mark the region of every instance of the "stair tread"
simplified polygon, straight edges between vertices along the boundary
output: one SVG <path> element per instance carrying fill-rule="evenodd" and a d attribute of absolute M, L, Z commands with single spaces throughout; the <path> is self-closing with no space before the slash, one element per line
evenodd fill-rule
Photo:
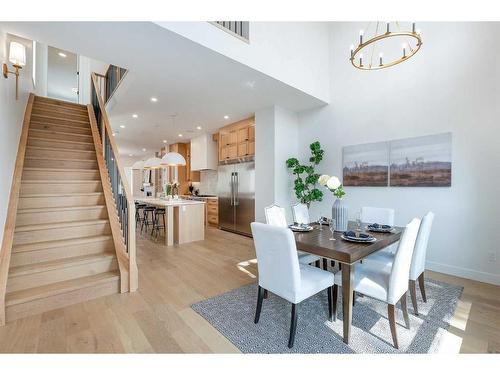
<path fill-rule="evenodd" d="M 98 169 L 85 169 L 65 168 L 53 168 L 33 167 L 24 167 L 23 170 L 28 170 L 33 171 L 31 170 L 47 171 L 68 172 L 76 172 L 91 173 L 98 172 Z"/>
<path fill-rule="evenodd" d="M 21 195 L 20 198 L 24 198 L 45 197 L 53 197 L 74 196 L 88 196 L 101 195 L 104 193 L 102 192 L 93 192 L 89 193 L 61 193 L 49 194 L 51 193 L 45 194 L 29 194 Z"/>
<path fill-rule="evenodd" d="M 101 209 L 107 207 L 104 205 L 91 205 L 89 206 L 74 206 L 54 207 L 36 208 L 18 209 L 17 213 L 20 214 L 35 213 L 44 212 L 57 212 L 77 210 L 84 210 Z"/>
<path fill-rule="evenodd" d="M 19 266 L 11 267 L 9 271 L 9 278 L 22 276 L 37 273 L 58 269 L 66 268 L 84 264 L 92 263 L 99 261 L 110 259 L 115 257 L 115 254 L 111 252 L 102 253 L 92 254 L 60 259 L 32 264 Z"/>
<path fill-rule="evenodd" d="M 69 239 L 49 241 L 18 245 L 14 245 L 12 249 L 12 253 L 19 253 L 23 252 L 40 250 L 52 248 L 63 247 L 83 244 L 95 242 L 107 241 L 112 239 L 112 235 L 100 235 L 96 236 L 92 236 Z"/>
<path fill-rule="evenodd" d="M 64 105 L 77 108 L 86 108 L 86 105 L 58 99 L 51 98 L 43 96 L 36 96 L 35 99 L 35 103 L 48 103 L 58 105 Z"/>
<path fill-rule="evenodd" d="M 10 306 L 35 300 L 69 292 L 76 290 L 85 288 L 114 281 L 119 280 L 119 271 L 112 271 L 94 275 L 55 283 L 27 289 L 9 293 L 6 294 L 5 298 L 6 306 Z"/>
<path fill-rule="evenodd" d="M 81 226 L 93 225 L 107 223 L 110 221 L 107 219 L 96 219 L 92 220 L 87 220 L 69 221 L 53 223 L 34 224 L 18 226 L 15 227 L 15 233 L 22 232 L 51 229 L 61 228 L 65 228 Z"/>
<path fill-rule="evenodd" d="M 85 137 L 93 137 L 89 134 L 83 134 L 67 132 L 57 131 L 59 130 L 43 129 L 33 128 L 29 131 L 42 132 L 53 134 L 61 134 L 74 136 Z M 85 143 L 93 143 L 91 142 L 82 142 Z"/>
<path fill-rule="evenodd" d="M 63 143 L 78 144 L 82 144 L 89 145 L 89 144 L 93 145 L 93 142 L 84 142 L 68 140 L 60 139 L 42 138 L 31 135 L 29 135 L 28 140 L 33 140 L 46 141 L 44 142 L 50 141 L 58 143 Z M 39 129 L 33 129 L 36 130 L 41 130 Z"/>
<path fill-rule="evenodd" d="M 56 184 L 65 184 L 63 185 L 72 184 L 80 184 L 95 183 L 99 183 L 102 181 L 97 179 L 95 180 L 67 180 L 63 181 L 57 180 L 22 180 L 22 184 L 41 184 L 45 185 Z"/>
<path fill-rule="evenodd" d="M 63 161 L 88 162 L 96 162 L 96 160 L 86 159 L 63 158 L 57 157 L 48 157 L 30 156 L 26 156 L 25 159 L 34 160 L 44 160 L 59 161 Z"/>
<path fill-rule="evenodd" d="M 49 147 L 33 146 L 29 145 L 28 144 L 27 149 L 41 150 L 52 151 L 60 151 L 61 149 L 62 148 L 54 147 Z M 93 150 L 84 150 L 66 149 L 69 151 L 76 152 L 81 153 L 79 152 L 86 153 L 90 153 L 95 154 L 95 151 Z"/>
<path fill-rule="evenodd" d="M 88 118 L 85 122 L 85 120 L 79 120 L 66 117 L 52 116 L 50 116 L 43 114 L 34 113 L 33 115 L 32 113 L 32 117 L 38 117 L 50 119 L 54 119 L 66 121 L 78 122 L 84 124 L 89 124 Z"/>

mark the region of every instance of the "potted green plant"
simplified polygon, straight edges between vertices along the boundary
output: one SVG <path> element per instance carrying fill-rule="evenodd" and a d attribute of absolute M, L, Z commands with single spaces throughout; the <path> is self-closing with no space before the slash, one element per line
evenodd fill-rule
<path fill-rule="evenodd" d="M 322 161 L 324 152 L 321 148 L 320 141 L 315 141 L 310 146 L 311 156 L 309 159 L 309 164 L 301 164 L 297 158 L 289 158 L 286 162 L 287 168 L 291 170 L 292 174 L 296 177 L 294 181 L 294 191 L 297 198 L 300 202 L 305 204 L 309 207 L 312 202 L 317 201 L 321 201 L 323 197 L 323 193 L 316 187 L 320 175 L 315 172 L 315 167 Z"/>

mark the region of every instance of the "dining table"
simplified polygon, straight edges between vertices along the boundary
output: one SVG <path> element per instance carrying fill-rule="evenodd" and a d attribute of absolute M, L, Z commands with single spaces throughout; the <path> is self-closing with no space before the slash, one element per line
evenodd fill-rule
<path fill-rule="evenodd" d="M 372 234 L 376 241 L 368 243 L 351 242 L 343 239 L 342 236 L 343 232 L 334 232 L 333 238 L 328 226 L 324 226 L 321 231 L 319 224 L 313 224 L 313 230 L 306 232 L 294 232 L 297 249 L 303 251 L 334 261 L 339 262 L 341 266 L 342 288 L 343 324 L 343 339 L 344 343 L 349 344 L 350 334 L 351 332 L 354 284 L 354 275 L 356 263 L 360 262 L 366 257 L 399 241 L 404 228 L 398 227 L 393 227 L 392 231 L 388 233 L 377 232 Z M 362 224 L 360 229 L 355 222 L 348 222 L 348 230 L 357 230 L 366 231 L 366 224 Z"/>

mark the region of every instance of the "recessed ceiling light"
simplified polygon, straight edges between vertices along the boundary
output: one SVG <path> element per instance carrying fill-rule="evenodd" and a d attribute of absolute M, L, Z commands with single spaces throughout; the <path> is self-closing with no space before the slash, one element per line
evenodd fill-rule
<path fill-rule="evenodd" d="M 201 126 L 197 126 L 196 128 L 197 130 L 201 130 L 203 128 Z"/>
<path fill-rule="evenodd" d="M 125 127 L 125 125 L 120 125 L 120 128 L 124 129 Z"/>
<path fill-rule="evenodd" d="M 67 56 L 65 53 L 61 52 L 59 52 L 58 55 L 63 58 L 66 58 Z"/>
<path fill-rule="evenodd" d="M 180 137 L 184 136 L 182 134 L 178 134 L 179 138 Z"/>
<path fill-rule="evenodd" d="M 129 157 L 133 157 L 133 154 L 129 154 Z"/>
<path fill-rule="evenodd" d="M 136 114 L 132 114 L 133 119 L 134 118 L 138 118 L 138 115 Z"/>
<path fill-rule="evenodd" d="M 159 100 L 155 97 L 151 97 L 150 101 L 151 99 L 151 102 L 156 102 Z"/>
<path fill-rule="evenodd" d="M 167 140 L 162 140 L 164 141 L 162 142 L 166 144 L 167 142 Z"/>
<path fill-rule="evenodd" d="M 224 119 L 229 119 L 229 117 L 230 116 L 226 115 L 225 114 Z"/>
<path fill-rule="evenodd" d="M 112 136 L 116 136 L 117 133 L 113 132 L 112 135 Z"/>
<path fill-rule="evenodd" d="M 142 151 L 145 152 L 146 152 L 146 148 L 143 148 Z"/>

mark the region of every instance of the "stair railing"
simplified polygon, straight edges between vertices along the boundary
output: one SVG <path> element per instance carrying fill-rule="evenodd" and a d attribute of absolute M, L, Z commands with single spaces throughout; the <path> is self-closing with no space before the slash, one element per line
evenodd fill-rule
<path fill-rule="evenodd" d="M 91 96 L 92 103 L 89 107 L 89 111 L 93 110 L 95 116 L 95 120 L 91 117 L 91 125 L 95 122 L 99 137 L 97 145 L 102 148 L 98 153 L 98 157 L 102 153 L 112 196 L 118 219 L 124 246 L 126 254 L 117 254 L 119 264 L 122 259 L 128 260 L 129 284 L 129 291 L 136 291 L 138 281 L 136 259 L 135 226 L 135 205 L 124 170 L 121 164 L 117 146 L 116 145 L 106 111 L 104 97 L 101 92 L 98 77 L 95 73 L 92 73 Z M 113 231 L 113 222 L 110 223 Z"/>

